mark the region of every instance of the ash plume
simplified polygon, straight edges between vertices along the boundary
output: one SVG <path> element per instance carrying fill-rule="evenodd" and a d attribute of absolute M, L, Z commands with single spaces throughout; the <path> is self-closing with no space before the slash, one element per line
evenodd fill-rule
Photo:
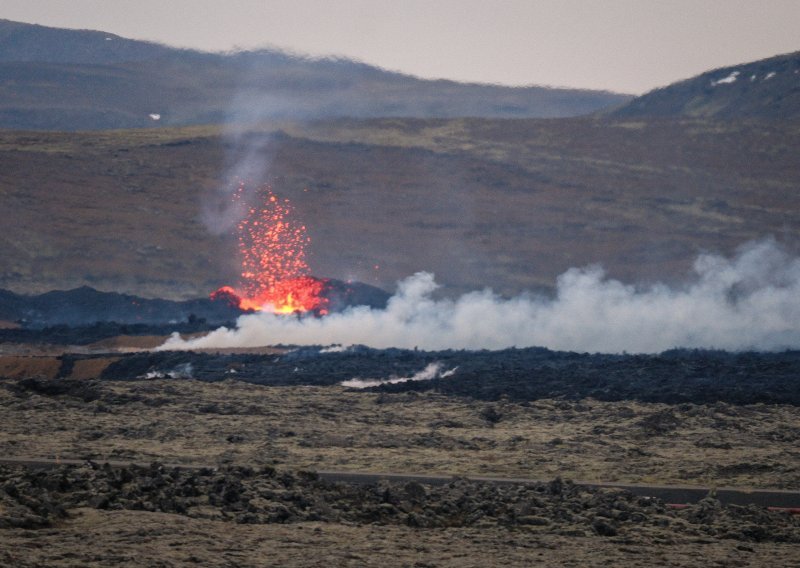
<path fill-rule="evenodd" d="M 800 259 L 791 256 L 771 239 L 744 245 L 733 258 L 704 253 L 695 261 L 692 277 L 680 288 L 659 284 L 639 287 L 608 278 L 600 266 L 570 269 L 558 278 L 555 299 L 523 295 L 507 300 L 487 289 L 469 293 L 455 299 L 433 299 L 432 294 L 437 287 L 433 275 L 422 271 L 400 282 L 385 310 L 356 307 L 322 318 L 283 317 L 264 312 L 238 318 L 236 329 L 221 328 L 204 337 L 188 341 L 172 336 L 160 350 L 217 347 L 247 347 L 277 344 L 317 345 L 360 344 L 378 348 L 396 347 L 432 350 L 452 349 L 493 349 L 538 346 L 559 350 L 617 353 L 654 353 L 678 347 L 735 350 L 777 350 L 800 347 Z"/>

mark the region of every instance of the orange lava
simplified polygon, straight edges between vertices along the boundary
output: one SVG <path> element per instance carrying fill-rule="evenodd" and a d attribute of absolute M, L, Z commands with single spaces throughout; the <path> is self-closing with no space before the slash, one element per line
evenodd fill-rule
<path fill-rule="evenodd" d="M 326 315 L 328 300 L 321 295 L 325 288 L 325 281 L 307 276 L 278 282 L 274 287 L 254 297 L 243 297 L 233 288 L 229 286 L 223 286 L 211 294 L 211 300 L 224 300 L 244 311 L 261 311 L 267 309 L 277 314 L 288 314 L 308 312 L 312 311 L 318 315 Z"/>
<path fill-rule="evenodd" d="M 318 315 L 327 315 L 327 299 L 322 296 L 326 281 L 310 277 L 305 250 L 310 243 L 305 226 L 294 220 L 294 211 L 288 199 L 279 199 L 268 186 L 252 194 L 248 193 L 246 186 L 242 182 L 234 193 L 233 200 L 244 207 L 245 215 L 237 226 L 238 247 L 242 266 L 240 287 L 236 288 L 225 286 L 210 294 L 212 299 L 224 299 L 246 311 L 259 311 L 267 309 L 279 314 L 303 313 L 312 311 Z"/>

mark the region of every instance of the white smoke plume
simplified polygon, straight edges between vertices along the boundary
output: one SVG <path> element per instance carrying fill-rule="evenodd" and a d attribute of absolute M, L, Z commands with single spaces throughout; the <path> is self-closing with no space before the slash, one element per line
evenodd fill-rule
<path fill-rule="evenodd" d="M 777 350 L 800 347 L 800 259 L 791 257 L 770 239 L 745 245 L 733 259 L 707 253 L 695 261 L 693 278 L 681 288 L 660 284 L 638 287 L 607 278 L 600 267 L 570 269 L 558 278 L 556 298 L 550 300 L 525 295 L 505 300 L 487 289 L 466 294 L 456 299 L 434 300 L 431 295 L 437 286 L 432 274 L 422 272 L 403 280 L 384 310 L 356 307 L 323 318 L 278 316 L 266 312 L 239 317 L 236 329 L 221 328 L 200 339 L 185 341 L 174 335 L 159 349 L 187 349 L 213 347 L 247 347 L 280 344 L 314 345 L 361 344 L 379 348 L 393 347 L 437 350 L 450 348 L 479 349 L 538 346 L 559 350 L 617 353 L 654 353 L 677 347 L 735 350 Z"/>
<path fill-rule="evenodd" d="M 277 146 L 275 133 L 271 133 L 257 126 L 273 117 L 291 113 L 296 104 L 288 98 L 262 92 L 256 89 L 242 85 L 231 101 L 225 117 L 223 135 L 226 152 L 222 181 L 215 193 L 207 195 L 202 205 L 201 218 L 205 226 L 212 234 L 219 235 L 229 233 L 244 216 L 253 195 L 267 180 Z M 234 200 L 233 195 L 241 183 L 246 189 L 242 202 Z M 248 72 L 244 72 L 242 82 L 247 83 Z"/>
<path fill-rule="evenodd" d="M 378 386 L 386 384 L 394 384 L 415 381 L 422 381 L 431 380 L 437 378 L 446 378 L 454 375 L 458 368 L 456 367 L 442 372 L 443 365 L 440 361 L 429 364 L 422 370 L 409 377 L 391 377 L 387 379 L 365 379 L 357 378 L 351 379 L 341 382 L 341 386 L 360 389 Z"/>
<path fill-rule="evenodd" d="M 248 136 L 239 129 L 230 126 L 226 129 L 225 140 L 229 147 L 227 160 L 230 162 L 226 169 L 225 181 L 220 185 L 215 193 L 207 196 L 202 208 L 201 218 L 206 227 L 212 234 L 220 235 L 231 231 L 244 216 L 253 193 L 261 187 L 271 163 L 274 146 L 273 139 L 265 134 Z M 232 196 L 241 183 L 246 190 L 243 201 L 235 201 Z"/>
<path fill-rule="evenodd" d="M 174 369 L 167 371 L 152 370 L 142 375 L 137 378 L 150 380 L 157 379 L 189 379 L 193 378 L 193 367 L 191 363 L 178 364 Z"/>

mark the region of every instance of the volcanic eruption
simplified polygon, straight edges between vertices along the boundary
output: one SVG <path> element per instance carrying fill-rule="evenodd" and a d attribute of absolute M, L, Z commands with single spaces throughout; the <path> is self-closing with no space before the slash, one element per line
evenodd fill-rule
<path fill-rule="evenodd" d="M 242 210 L 242 217 L 236 227 L 241 265 L 240 282 L 237 287 L 223 286 L 211 294 L 213 300 L 225 300 L 245 311 L 258 311 L 267 310 L 277 314 L 312 313 L 319 316 L 326 315 L 329 310 L 329 300 L 324 293 L 327 286 L 327 281 L 309 275 L 310 269 L 306 260 L 306 248 L 311 242 L 306 227 L 295 218 L 294 210 L 289 200 L 275 195 L 270 186 L 264 186 L 252 193 L 244 182 L 240 182 L 233 195 L 234 203 Z"/>

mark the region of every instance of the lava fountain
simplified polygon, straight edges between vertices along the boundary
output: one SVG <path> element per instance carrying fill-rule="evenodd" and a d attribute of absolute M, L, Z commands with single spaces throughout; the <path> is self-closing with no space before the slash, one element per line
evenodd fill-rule
<path fill-rule="evenodd" d="M 213 300 L 225 300 L 245 311 L 256 311 L 267 310 L 281 314 L 287 314 L 311 312 L 317 315 L 328 314 L 328 299 L 323 295 L 327 281 L 312 277 L 306 259 L 306 248 L 311 242 L 305 226 L 296 220 L 290 200 L 277 197 L 268 185 L 253 193 L 249 192 L 245 184 L 240 183 L 233 195 L 234 203 L 241 208 L 243 215 L 237 226 L 238 249 L 241 261 L 241 279 L 238 287 L 223 286 L 211 294 Z"/>

